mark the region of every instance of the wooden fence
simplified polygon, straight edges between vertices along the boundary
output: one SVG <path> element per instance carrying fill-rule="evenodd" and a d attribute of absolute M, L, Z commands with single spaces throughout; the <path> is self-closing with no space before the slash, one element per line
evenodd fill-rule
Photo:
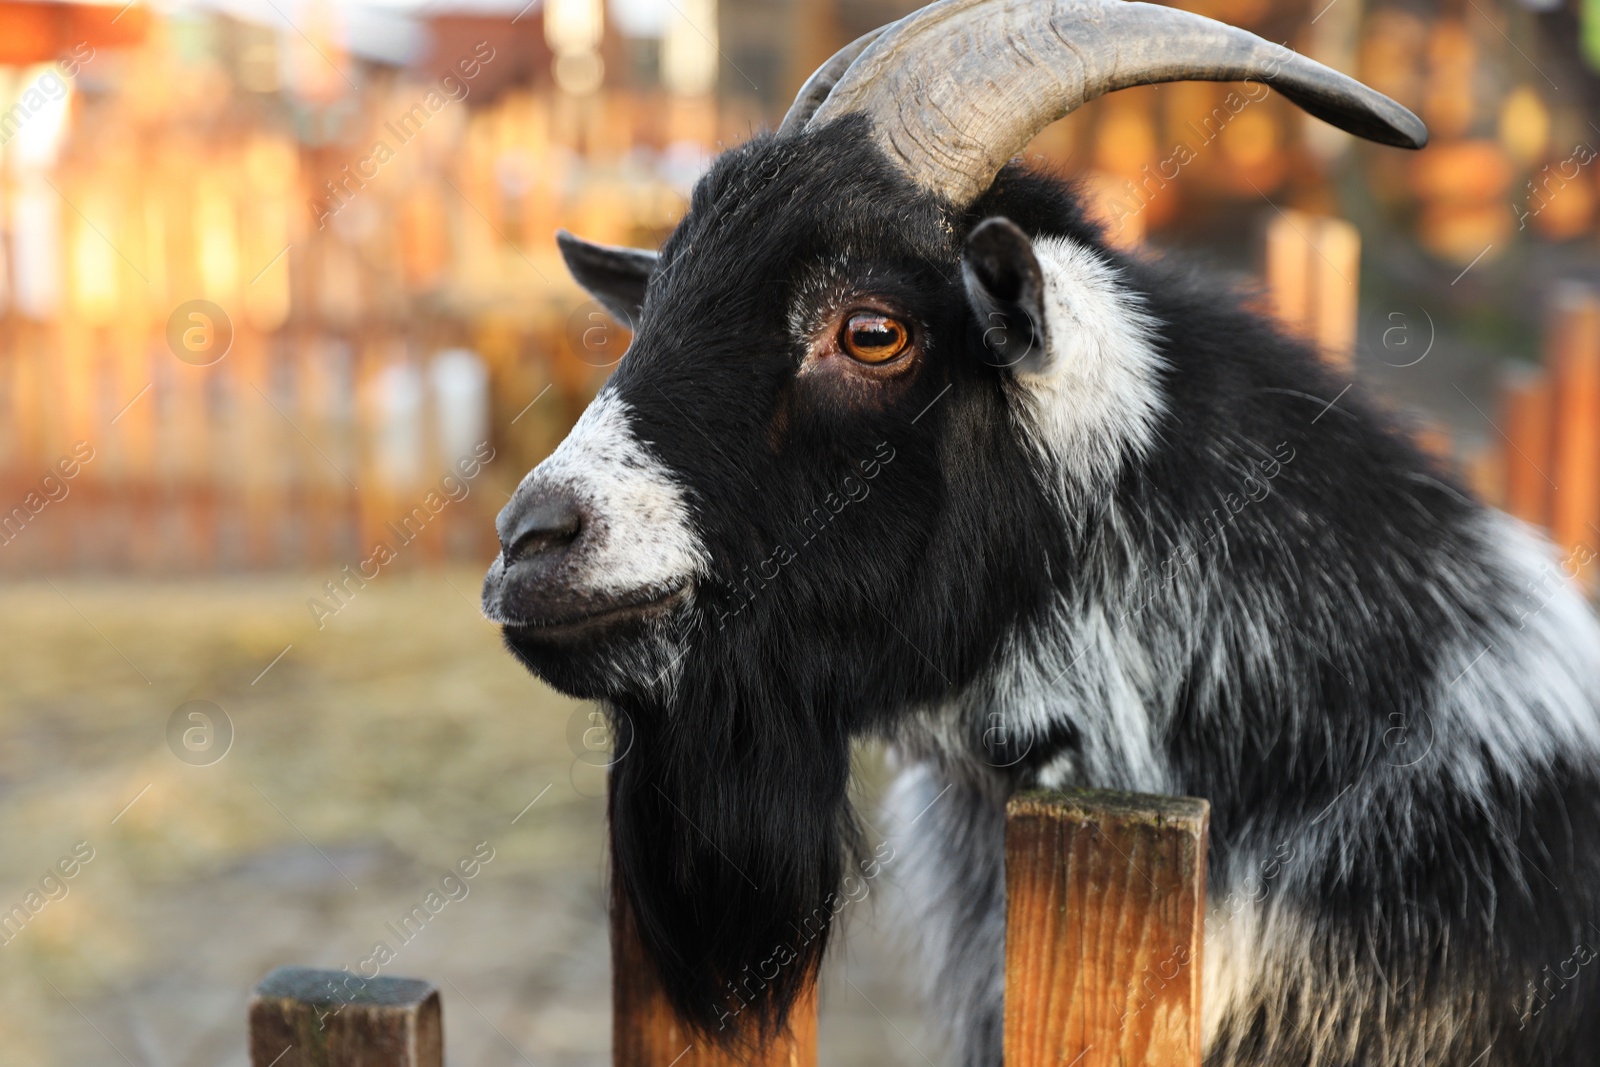
<path fill-rule="evenodd" d="M 1504 449 L 1498 465 L 1505 509 L 1527 521 L 1548 527 L 1557 543 L 1570 549 L 1600 545 L 1600 396 L 1600 293 L 1590 286 L 1566 282 L 1551 294 L 1547 312 L 1542 366 L 1521 365 L 1508 371 L 1502 385 L 1500 430 Z"/>
<path fill-rule="evenodd" d="M 1498 411 L 1483 411 L 1485 444 L 1468 444 L 1435 423 L 1423 424 L 1414 434 L 1420 447 L 1454 466 L 1481 499 L 1545 530 L 1569 556 L 1568 575 L 1589 587 L 1600 567 L 1600 287 L 1568 279 L 1552 289 L 1544 309 L 1543 351 L 1538 362 L 1508 364 L 1498 386 Z M 1264 241 L 1264 281 L 1271 312 L 1294 332 L 1315 343 L 1328 361 L 1348 372 L 1356 345 L 1360 256 L 1360 234 L 1350 223 L 1288 210 L 1269 222 Z M 1418 363 L 1434 345 L 1431 331 L 1408 337 Z"/>
<path fill-rule="evenodd" d="M 1105 1067 L 1133 1063 L 1155 1067 L 1198 1067 L 1200 1060 L 1200 982 L 1206 903 L 1205 878 L 1209 807 L 1203 800 L 1094 791 L 1020 793 L 1009 805 L 1006 838 L 1007 926 L 1004 1040 L 1006 1067 Z M 439 990 L 424 980 L 383 977 L 362 981 L 344 972 L 279 967 L 258 985 L 249 1009 L 251 1067 L 443 1067 L 443 1031 Z M 614 899 L 612 910 L 613 994 L 613 1065 L 621 1067 L 816 1067 L 816 991 L 794 1012 L 789 1031 L 756 1055 L 728 1055 L 695 1038 L 667 1007 L 624 908 Z"/>

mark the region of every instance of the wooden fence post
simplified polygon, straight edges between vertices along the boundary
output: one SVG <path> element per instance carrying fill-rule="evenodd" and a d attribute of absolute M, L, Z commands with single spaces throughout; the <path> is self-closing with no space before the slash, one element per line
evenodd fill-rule
<path fill-rule="evenodd" d="M 255 989 L 249 1008 L 249 1042 L 252 1067 L 442 1067 L 442 1019 L 438 990 L 430 983 L 414 979 L 383 977 L 364 979 L 349 972 L 281 966 L 267 975 Z"/>
<path fill-rule="evenodd" d="M 1356 338 L 1358 283 L 1360 264 L 1360 234 L 1352 224 L 1340 219 L 1315 216 L 1293 210 L 1278 213 L 1269 223 L 1266 240 L 1265 265 L 1266 282 L 1278 317 L 1295 331 L 1318 345 L 1325 358 L 1344 369 L 1350 366 Z"/>
<path fill-rule="evenodd" d="M 1549 477 L 1556 487 L 1551 493 L 1550 526 L 1554 541 L 1568 549 L 1597 542 L 1593 524 L 1600 520 L 1600 296 L 1590 287 L 1570 282 L 1559 286 L 1551 303 L 1547 363 L 1552 379 L 1552 420 L 1554 432 Z"/>
<path fill-rule="evenodd" d="M 616 885 L 612 886 L 611 927 L 613 974 L 613 1067 L 815 1067 L 817 1026 L 815 986 L 792 1010 L 787 1032 L 755 1053 L 722 1051 L 686 1028 L 673 1011 L 659 985 L 659 979 L 640 942 L 623 891 Z"/>
<path fill-rule="evenodd" d="M 1209 804 L 1197 799 L 1077 790 L 1066 792 L 1032 791 L 1019 794 L 1009 803 L 1006 837 L 1007 926 L 1004 1061 L 1007 1067 L 1198 1067 L 1200 1060 L 1200 990 L 1205 911 L 1205 876 Z"/>
<path fill-rule="evenodd" d="M 1551 423 L 1552 391 L 1549 374 L 1542 369 L 1518 366 L 1507 371 L 1501 385 L 1504 438 L 1504 508 L 1514 516 L 1532 524 L 1542 525 L 1548 522 L 1552 485 L 1549 475 L 1552 434 Z"/>

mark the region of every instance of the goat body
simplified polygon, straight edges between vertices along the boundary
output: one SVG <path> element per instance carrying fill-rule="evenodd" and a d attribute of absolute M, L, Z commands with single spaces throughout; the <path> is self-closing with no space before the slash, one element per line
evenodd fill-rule
<path fill-rule="evenodd" d="M 1475 501 L 1351 385 L 1211 278 L 1108 246 L 1068 183 L 1013 165 L 962 211 L 891 166 L 857 117 L 730 149 L 715 162 L 657 261 L 610 259 L 595 245 L 568 249 L 579 280 L 637 324 L 634 345 L 565 443 L 526 479 L 506 511 L 484 601 L 518 658 L 560 690 L 601 700 L 618 727 L 610 811 L 615 867 L 650 953 L 679 1011 L 711 1036 L 771 1031 L 814 973 L 837 902 L 882 870 L 906 891 L 893 908 L 918 931 L 950 1063 L 999 1065 L 1004 933 L 1003 808 L 1019 787 L 1078 785 L 1203 796 L 1213 805 L 1203 1002 L 1207 1065 L 1517 1067 L 1579 1063 L 1600 1047 L 1590 962 L 1600 914 L 1600 629 L 1568 578 L 1577 568 L 1531 530 Z M 852 738 L 889 738 L 902 764 L 885 848 L 856 825 L 846 799 Z M 850 358 L 839 345 L 894 341 L 874 315 L 905 324 L 909 346 L 883 365 Z"/>

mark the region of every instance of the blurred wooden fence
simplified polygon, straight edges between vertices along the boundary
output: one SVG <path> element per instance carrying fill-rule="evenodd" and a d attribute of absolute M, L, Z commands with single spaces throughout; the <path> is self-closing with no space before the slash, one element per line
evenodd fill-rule
<path fill-rule="evenodd" d="M 201 367 L 176 360 L 162 338 L 150 338 L 133 359 L 114 363 L 59 358 L 48 331 L 24 329 L 0 366 L 0 390 L 8 416 L 1 431 L 9 461 L 0 471 L 0 572 L 12 574 L 70 567 L 181 570 L 315 563 L 359 564 L 382 542 L 407 564 L 448 554 L 478 557 L 492 544 L 490 520 L 500 504 L 490 421 L 487 367 L 475 352 L 451 348 L 414 359 L 399 340 L 361 352 L 332 337 L 291 340 L 241 328 L 221 362 Z M 79 393 L 78 402 L 48 402 L 65 393 Z M 93 368 L 84 380 L 72 380 L 79 366 Z"/>
<path fill-rule="evenodd" d="M 1453 462 L 1482 499 L 1527 522 L 1545 529 L 1556 545 L 1571 556 L 1568 576 L 1587 586 L 1595 573 L 1595 561 L 1600 558 L 1600 289 L 1571 280 L 1556 287 L 1546 304 L 1543 349 L 1539 362 L 1510 364 L 1501 372 L 1496 409 L 1486 413 L 1489 422 L 1487 442 L 1469 451 L 1436 426 L 1421 433 L 1423 447 Z"/>
<path fill-rule="evenodd" d="M 1469 449 L 1438 424 L 1424 423 L 1416 433 L 1419 445 L 1457 468 L 1470 486 L 1487 502 L 1548 531 L 1554 542 L 1573 555 L 1572 576 L 1587 583 L 1600 557 L 1600 288 L 1569 280 L 1549 296 L 1541 362 L 1507 366 L 1500 382 L 1498 412 L 1490 415 L 1487 444 Z M 1273 312 L 1296 332 L 1314 342 L 1330 362 L 1349 369 L 1356 342 L 1360 247 L 1358 232 L 1347 222 L 1286 211 L 1270 223 L 1265 242 L 1265 281 Z"/>
<path fill-rule="evenodd" d="M 1600 292 L 1589 286 L 1569 282 L 1553 292 L 1548 306 L 1542 364 L 1518 366 L 1507 371 L 1501 386 L 1499 478 L 1506 510 L 1526 521 L 1548 527 L 1558 544 L 1570 549 L 1600 546 L 1600 401 Z"/>
<path fill-rule="evenodd" d="M 371 555 L 480 442 L 497 457 L 467 497 L 431 513 L 422 537 L 406 540 L 403 561 L 493 550 L 489 520 L 504 498 L 489 499 L 551 446 L 595 388 L 623 345 L 587 352 L 571 324 L 589 300 L 565 275 L 551 237 L 563 225 L 602 242 L 651 244 L 678 219 L 688 186 L 719 139 L 744 139 L 756 120 L 752 102 L 672 93 L 619 80 L 578 96 L 553 85 L 539 19 L 438 18 L 435 54 L 415 70 L 359 64 L 334 48 L 302 57 L 310 66 L 258 62 L 310 42 L 203 14 L 187 34 L 135 10 L 113 28 L 142 27 L 116 38 L 70 21 L 83 12 L 64 7 L 38 27 L 33 5 L 0 3 L 0 26 L 23 36 L 0 43 L 0 61 L 47 60 L 64 46 L 86 41 L 80 61 L 0 70 L 0 93 L 33 91 L 59 105 L 0 130 L 7 165 L 0 169 L 0 575 L 70 567 L 160 570 L 358 563 Z M 215 361 L 178 350 L 195 301 L 207 302 L 232 340 Z M 552 395 L 515 422 L 547 387 Z"/>
<path fill-rule="evenodd" d="M 1007 1067 L 1117 1067 L 1130 1062 L 1159 1067 L 1199 1067 L 1201 976 L 1206 906 L 1207 804 L 1202 800 L 1093 791 L 1039 792 L 1019 794 L 1009 804 L 1005 844 L 1007 895 L 1005 1057 Z M 399 978 L 362 978 L 343 972 L 280 967 L 259 984 L 249 1010 L 251 1067 L 443 1067 L 443 1042 L 439 992 L 428 982 Z M 617 1067 L 815 1067 L 817 1022 L 814 989 L 793 1013 L 789 1029 L 758 1052 L 722 1053 L 685 1028 L 666 1004 L 623 905 L 612 907 L 613 971 L 613 1064 Z"/>

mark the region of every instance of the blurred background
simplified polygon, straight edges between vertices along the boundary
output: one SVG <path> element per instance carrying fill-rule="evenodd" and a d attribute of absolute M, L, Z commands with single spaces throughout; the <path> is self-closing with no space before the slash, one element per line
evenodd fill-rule
<path fill-rule="evenodd" d="M 560 226 L 604 242 L 652 246 L 672 228 L 709 157 L 777 121 L 802 79 L 841 43 L 916 6 L 904 0 L 558 0 L 355 4 L 294 0 L 102 5 L 0 1 L 0 685 L 0 1065 L 242 1065 L 248 989 L 278 963 L 356 968 L 382 942 L 394 955 L 382 973 L 425 976 L 442 987 L 452 1064 L 602 1064 L 610 1043 L 601 810 L 605 737 L 592 708 L 547 692 L 512 664 L 475 606 L 496 512 L 520 476 L 555 445 L 626 348 L 627 336 L 565 278 L 551 235 Z M 1246 27 L 1359 77 L 1423 115 L 1434 144 L 1417 155 L 1361 144 L 1248 87 L 1190 84 L 1127 90 L 1045 130 L 1029 152 L 1083 181 L 1115 241 L 1148 255 L 1196 255 L 1370 384 L 1476 490 L 1594 559 L 1600 539 L 1600 77 L 1600 0 L 1196 0 L 1181 6 Z M 847 915 L 850 935 L 823 983 L 822 1058 L 833 1065 L 928 1062 L 937 1052 L 870 899 Z M 494 857 L 423 929 L 395 927 L 460 859 Z M 862 750 L 863 804 L 883 779 L 881 754 Z"/>

